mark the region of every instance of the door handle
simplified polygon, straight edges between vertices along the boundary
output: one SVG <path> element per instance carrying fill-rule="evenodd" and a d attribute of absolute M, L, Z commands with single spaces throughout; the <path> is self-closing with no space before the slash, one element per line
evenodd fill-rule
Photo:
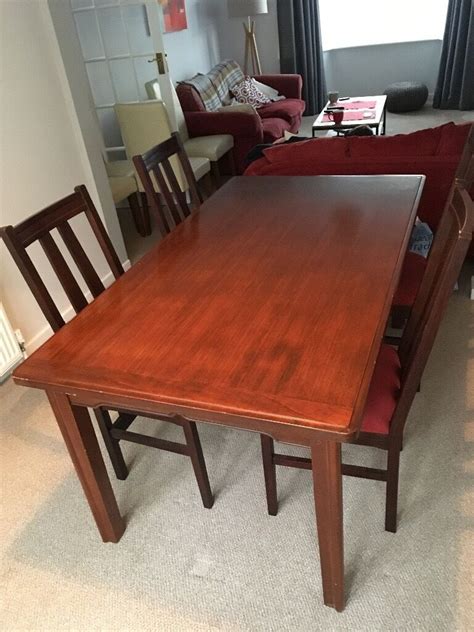
<path fill-rule="evenodd" d="M 153 59 L 149 60 L 148 59 L 148 63 L 152 63 L 156 62 L 158 67 L 158 72 L 161 76 L 162 75 L 166 74 L 166 63 L 165 58 L 167 55 L 160 52 L 156 53 L 155 57 Z"/>

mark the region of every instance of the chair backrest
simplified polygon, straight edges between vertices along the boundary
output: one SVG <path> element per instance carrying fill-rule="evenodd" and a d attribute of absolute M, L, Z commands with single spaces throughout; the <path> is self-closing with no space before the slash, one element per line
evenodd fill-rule
<path fill-rule="evenodd" d="M 161 101 L 149 101 L 140 103 L 116 104 L 115 109 L 119 123 L 128 159 L 136 155 L 142 155 L 153 147 L 167 140 L 175 130 L 172 129 L 165 104 Z M 186 190 L 186 180 L 181 168 L 179 161 L 173 158 L 171 163 L 177 179 L 183 191 Z"/>
<path fill-rule="evenodd" d="M 183 141 L 184 142 L 189 139 L 189 135 L 183 111 L 174 85 L 172 83 L 171 88 L 173 102 L 172 104 L 176 121 L 177 129 L 172 131 L 178 131 Z M 145 83 L 145 87 L 149 100 L 155 100 L 162 101 L 162 97 L 158 81 L 155 79 Z"/>
<path fill-rule="evenodd" d="M 85 186 L 81 185 L 75 188 L 72 194 L 56 202 L 15 226 L 7 226 L 0 228 L 0 234 L 25 280 L 30 288 L 54 332 L 66 324 L 26 249 L 37 240 L 43 249 L 75 312 L 78 313 L 89 303 L 67 263 L 51 233 L 53 229 L 57 230 L 91 293 L 94 299 L 106 289 L 68 221 L 79 214 L 84 213 L 113 274 L 116 279 L 125 272 Z"/>
<path fill-rule="evenodd" d="M 394 430 L 403 425 L 416 392 L 436 337 L 443 315 L 459 274 L 472 238 L 474 211 L 473 202 L 461 182 L 453 188 L 443 220 L 436 234 L 424 277 L 399 347 L 401 366 L 401 391 L 393 421 Z"/>
<path fill-rule="evenodd" d="M 190 215 L 191 209 L 187 201 L 186 195 L 178 182 L 170 160 L 174 155 L 178 159 L 186 179 L 194 207 L 199 209 L 202 199 L 190 163 L 178 133 L 174 132 L 171 137 L 143 154 L 134 156 L 133 162 L 147 196 L 149 204 L 155 209 L 160 223 L 160 228 L 163 234 L 167 234 L 186 217 Z M 165 201 L 169 214 L 165 213 L 158 194 L 161 193 Z M 153 178 L 156 182 L 159 192 L 154 187 Z"/>

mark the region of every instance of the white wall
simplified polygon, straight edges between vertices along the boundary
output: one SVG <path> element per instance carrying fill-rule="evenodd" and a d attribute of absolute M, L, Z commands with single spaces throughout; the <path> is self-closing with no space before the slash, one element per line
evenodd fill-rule
<path fill-rule="evenodd" d="M 2 74 L 0 84 L 1 98 L 1 154 L 0 158 L 1 188 L 1 224 L 15 224 L 56 200 L 72 192 L 75 185 L 84 183 L 103 217 L 103 211 L 76 113 L 72 101 L 46 0 L 3 0 L 0 4 Z M 21 329 L 30 351 L 52 333 L 30 292 L 2 242 L 0 246 L 1 266 L 1 297 L 13 326 Z M 68 303 L 40 249 L 34 245 L 31 249 L 33 255 L 41 255 L 40 271 L 61 309 L 65 310 Z M 106 276 L 108 269 L 96 246 L 89 246 L 88 251 L 101 276 Z M 82 239 L 94 244 L 91 235 L 84 223 L 76 222 Z M 123 243 L 116 242 L 116 246 L 123 248 Z"/>
<path fill-rule="evenodd" d="M 279 56 L 279 43 L 276 0 L 268 0 L 268 14 L 255 16 L 257 45 L 263 74 L 280 73 Z M 227 8 L 227 3 L 221 0 L 218 4 L 216 13 L 218 17 L 218 32 L 221 58 L 236 59 L 243 67 L 245 40 L 242 19 L 228 17 Z"/>
<path fill-rule="evenodd" d="M 228 17 L 226 0 L 187 0 L 186 5 L 188 24 L 188 29 L 173 33 L 164 34 L 164 43 L 167 54 L 171 77 L 175 82 L 189 78 L 198 72 L 207 73 L 215 63 L 225 59 L 236 59 L 243 67 L 244 59 L 244 33 L 241 19 Z M 268 0 L 269 14 L 256 16 L 256 35 L 263 73 L 279 73 L 279 54 L 276 0 Z"/>
<path fill-rule="evenodd" d="M 220 47 L 217 22 L 216 9 L 222 1 L 210 0 L 186 0 L 186 11 L 188 28 L 185 30 L 163 34 L 163 40 L 168 59 L 170 74 L 174 82 L 187 79 L 199 72 L 205 73 L 220 60 Z"/>

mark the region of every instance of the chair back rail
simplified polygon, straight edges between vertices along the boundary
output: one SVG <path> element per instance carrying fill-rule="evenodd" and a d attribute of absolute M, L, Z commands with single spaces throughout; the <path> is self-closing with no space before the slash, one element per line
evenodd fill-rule
<path fill-rule="evenodd" d="M 161 231 L 167 234 L 184 219 L 191 214 L 191 209 L 187 202 L 186 195 L 180 186 L 170 160 L 172 156 L 177 155 L 188 185 L 193 205 L 196 210 L 203 201 L 196 182 L 191 166 L 178 132 L 173 132 L 170 138 L 152 148 L 142 155 L 133 156 L 133 162 L 149 201 L 157 213 Z M 163 197 L 169 213 L 165 212 L 159 198 L 159 192 Z M 152 176 L 153 175 L 159 191 L 156 191 L 153 181 Z"/>
<path fill-rule="evenodd" d="M 407 416 L 416 393 L 450 297 L 460 272 L 472 238 L 472 224 L 474 216 L 474 205 L 465 188 L 459 184 L 453 188 L 443 220 L 443 224 L 437 232 L 433 246 L 434 251 L 428 262 L 428 266 L 433 269 L 426 272 L 399 347 L 399 354 L 402 368 L 401 375 L 401 392 L 392 421 L 390 432 L 401 435 Z"/>
<path fill-rule="evenodd" d="M 97 273 L 69 223 L 70 219 L 84 213 L 111 270 L 116 279 L 125 272 L 84 184 L 74 188 L 74 193 L 56 202 L 16 225 L 0 228 L 0 234 L 19 269 L 53 330 L 57 331 L 66 323 L 26 249 L 38 240 L 75 312 L 79 313 L 88 303 L 87 299 L 51 233 L 56 228 L 93 297 L 96 298 L 105 288 Z"/>

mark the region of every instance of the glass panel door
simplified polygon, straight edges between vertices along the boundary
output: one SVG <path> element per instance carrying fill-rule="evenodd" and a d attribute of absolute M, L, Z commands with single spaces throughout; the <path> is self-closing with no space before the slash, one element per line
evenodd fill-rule
<path fill-rule="evenodd" d="M 110 161 L 126 157 L 118 123 L 114 110 L 114 104 L 122 102 L 145 101 L 153 96 L 152 82 L 157 82 L 156 97 L 162 98 L 167 105 L 171 116 L 173 116 L 173 92 L 166 61 L 158 69 L 157 58 L 165 59 L 162 34 L 163 28 L 163 19 L 162 10 L 157 0 L 70 0 L 77 31 L 107 154 Z"/>

